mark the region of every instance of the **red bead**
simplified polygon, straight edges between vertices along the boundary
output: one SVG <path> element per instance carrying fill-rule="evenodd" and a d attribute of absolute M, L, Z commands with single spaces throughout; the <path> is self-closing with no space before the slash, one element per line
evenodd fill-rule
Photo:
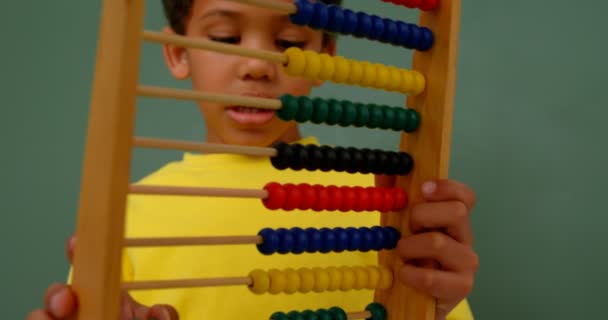
<path fill-rule="evenodd" d="M 262 200 L 263 203 L 266 208 L 272 210 L 276 210 L 282 208 L 286 198 L 286 192 L 283 186 L 276 182 L 272 182 L 265 185 L 264 188 L 268 193 L 268 196 Z"/>
<path fill-rule="evenodd" d="M 439 2 L 439 0 L 423 0 L 419 7 L 420 7 L 421 10 L 428 11 L 432 10 L 436 8 Z"/>
<path fill-rule="evenodd" d="M 353 188 L 354 192 L 355 192 L 356 198 L 355 204 L 353 208 L 354 211 L 359 212 L 367 210 L 370 201 L 370 197 L 369 195 L 363 187 L 358 186 Z"/>
<path fill-rule="evenodd" d="M 420 4 L 421 0 L 402 0 L 401 3 L 402 4 L 407 7 L 410 8 L 418 8 Z"/>
<path fill-rule="evenodd" d="M 314 191 L 315 191 L 316 197 L 316 201 L 313 203 L 312 208 L 315 211 L 320 211 L 324 210 L 329 206 L 330 198 L 328 190 L 323 186 L 318 184 L 312 186 Z"/>
<path fill-rule="evenodd" d="M 353 189 L 349 187 L 345 186 L 339 187 L 343 197 L 342 201 L 342 206 L 338 209 L 343 212 L 353 210 L 354 207 L 356 202 L 356 195 Z"/>
<path fill-rule="evenodd" d="M 329 201 L 328 205 L 326 209 L 330 211 L 335 211 L 339 209 L 342 205 L 342 198 L 343 198 L 342 194 L 337 186 L 331 185 L 326 188 L 328 192 L 329 197 Z"/>
<path fill-rule="evenodd" d="M 398 188 L 393 188 L 393 193 L 395 200 L 394 207 L 393 211 L 398 211 L 403 209 L 406 207 L 407 203 L 407 195 L 405 191 L 405 190 Z"/>
<path fill-rule="evenodd" d="M 382 193 L 379 188 L 373 187 L 368 187 L 367 189 L 368 193 L 370 196 L 370 205 L 368 208 L 369 211 L 373 211 L 378 210 L 382 207 L 383 197 Z"/>
<path fill-rule="evenodd" d="M 316 195 L 315 191 L 311 185 L 304 183 L 302 183 L 297 186 L 300 191 L 302 198 L 299 204 L 298 209 L 303 210 L 307 210 L 312 208 L 316 201 Z"/>
<path fill-rule="evenodd" d="M 289 183 L 284 185 L 284 186 L 286 193 L 286 198 L 285 203 L 284 203 L 282 208 L 287 211 L 290 211 L 295 209 L 299 207 L 302 197 L 302 195 L 298 187 L 293 184 Z"/>
<path fill-rule="evenodd" d="M 395 198 L 393 192 L 388 188 L 382 188 L 383 200 L 383 202 L 380 209 L 381 212 L 389 212 L 393 210 L 394 208 Z"/>

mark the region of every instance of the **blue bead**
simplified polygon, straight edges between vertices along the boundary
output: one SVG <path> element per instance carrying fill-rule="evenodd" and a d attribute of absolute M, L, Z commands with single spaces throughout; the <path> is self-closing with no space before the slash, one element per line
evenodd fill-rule
<path fill-rule="evenodd" d="M 320 29 L 325 28 L 329 21 L 329 17 L 327 5 L 321 2 L 315 2 L 313 8 L 313 13 L 311 21 L 309 22 L 309 26 L 314 29 Z"/>
<path fill-rule="evenodd" d="M 359 248 L 360 252 L 366 252 L 371 250 L 374 244 L 375 237 L 370 228 L 364 227 L 359 228 L 359 230 L 361 237 L 361 242 Z"/>
<path fill-rule="evenodd" d="M 347 249 L 349 242 L 349 236 L 346 230 L 342 228 L 335 228 L 333 229 L 336 240 L 336 242 L 333 251 L 336 252 L 341 252 Z"/>
<path fill-rule="evenodd" d="M 308 237 L 306 233 L 303 229 L 297 227 L 293 227 L 295 228 L 290 229 L 290 232 L 293 236 L 294 240 L 294 244 L 293 248 L 291 252 L 295 254 L 299 254 L 304 252 L 308 247 Z"/>
<path fill-rule="evenodd" d="M 390 19 L 382 19 L 384 24 L 384 32 L 382 36 L 381 41 L 388 43 L 395 44 L 398 38 L 399 33 L 398 26 L 396 22 Z"/>
<path fill-rule="evenodd" d="M 322 235 L 320 231 L 314 228 L 308 228 L 305 230 L 308 240 L 308 246 L 306 250 L 306 252 L 312 253 L 320 251 L 322 247 L 323 243 Z"/>
<path fill-rule="evenodd" d="M 384 36 L 384 32 L 385 26 L 383 19 L 378 16 L 374 15 L 371 16 L 372 29 L 369 35 L 368 35 L 370 39 L 375 40 L 380 40 Z"/>
<path fill-rule="evenodd" d="M 330 252 L 334 250 L 336 246 L 336 236 L 333 230 L 331 230 L 328 228 L 321 228 L 320 230 L 322 242 L 320 252 L 325 253 L 326 253 Z"/>
<path fill-rule="evenodd" d="M 410 39 L 410 26 L 406 23 L 400 21 L 398 22 L 397 23 L 397 36 L 394 40 L 393 44 L 401 46 L 406 46 L 406 45 Z"/>
<path fill-rule="evenodd" d="M 343 23 L 341 32 L 348 35 L 348 34 L 352 34 L 356 31 L 358 23 L 357 17 L 356 13 L 351 10 L 347 9 L 343 10 L 344 16 L 344 23 Z"/>
<path fill-rule="evenodd" d="M 263 238 L 262 243 L 257 245 L 257 249 L 263 254 L 270 255 L 276 252 L 278 248 L 279 242 L 279 237 L 276 231 L 272 229 L 268 228 L 264 228 L 257 234 Z"/>
<path fill-rule="evenodd" d="M 378 251 L 384 249 L 385 241 L 385 234 L 383 228 L 379 226 L 375 226 L 371 228 L 371 231 L 373 235 L 374 241 L 372 247 L 372 249 Z"/>
<path fill-rule="evenodd" d="M 350 251 L 354 251 L 359 249 L 361 245 L 361 241 L 362 241 L 360 232 L 356 228 L 350 227 L 346 228 L 346 230 L 348 236 L 348 243 L 347 250 Z"/>
<path fill-rule="evenodd" d="M 408 48 L 415 49 L 419 48 L 422 41 L 422 34 L 420 30 L 421 29 L 416 26 L 412 25 L 410 25 L 410 36 L 408 40 L 404 45 Z"/>
<path fill-rule="evenodd" d="M 291 22 L 297 25 L 308 25 L 312 18 L 314 11 L 313 4 L 307 0 L 295 0 L 295 4 L 297 8 L 296 12 L 290 15 L 289 18 Z"/>
<path fill-rule="evenodd" d="M 392 249 L 396 248 L 398 242 L 400 238 L 400 234 L 398 230 L 393 227 L 387 227 L 384 229 L 385 235 L 385 241 L 384 248 L 389 250 Z"/>
<path fill-rule="evenodd" d="M 345 20 L 344 16 L 344 12 L 340 6 L 333 5 L 329 5 L 327 11 L 328 9 L 328 12 L 329 20 L 327 24 L 326 29 L 331 32 L 337 32 L 341 31 Z"/>
<path fill-rule="evenodd" d="M 276 251 L 281 254 L 291 253 L 294 247 L 294 243 L 295 239 L 290 231 L 284 228 L 280 228 L 276 230 L 279 238 L 278 250 Z"/>
<path fill-rule="evenodd" d="M 425 27 L 421 27 L 420 30 L 422 34 L 422 42 L 419 48 L 422 52 L 423 51 L 427 50 L 433 47 L 434 41 L 434 36 L 431 30 Z"/>
<path fill-rule="evenodd" d="M 367 37 L 371 34 L 373 25 L 372 26 L 372 21 L 371 17 L 367 14 L 363 12 L 358 12 L 357 15 L 357 24 L 353 34 L 356 37 Z"/>

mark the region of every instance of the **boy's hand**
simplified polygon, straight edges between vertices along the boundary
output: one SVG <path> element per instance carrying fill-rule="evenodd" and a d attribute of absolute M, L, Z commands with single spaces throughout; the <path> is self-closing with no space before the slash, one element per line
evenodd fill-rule
<path fill-rule="evenodd" d="M 476 197 L 473 191 L 464 184 L 451 180 L 428 181 L 422 185 L 422 191 L 425 201 L 414 205 L 412 209 L 409 224 L 413 234 L 403 238 L 399 241 L 397 250 L 405 264 L 397 275 L 403 283 L 430 295 L 437 299 L 436 319 L 442 320 L 472 291 L 475 273 L 478 271 L 479 259 L 472 247 L 473 241 L 473 235 L 470 222 L 470 213 L 476 202 Z M 377 183 L 381 185 L 394 185 L 394 179 L 378 176 Z M 431 269 L 420 266 L 420 261 L 434 261 L 438 265 L 438 269 Z"/>
<path fill-rule="evenodd" d="M 78 307 L 77 298 L 75 294 L 68 285 L 56 283 L 50 286 L 44 296 L 44 308 L 32 311 L 28 316 L 27 320 L 57 320 L 66 319 L 74 315 Z M 128 293 L 124 292 L 122 296 L 122 304 L 120 320 L 178 320 L 178 316 L 176 310 L 170 306 L 164 305 L 157 305 L 150 307 L 145 306 L 135 301 Z M 67 256 L 71 263 L 72 260 L 74 241 L 74 237 L 68 240 L 67 251 Z"/>

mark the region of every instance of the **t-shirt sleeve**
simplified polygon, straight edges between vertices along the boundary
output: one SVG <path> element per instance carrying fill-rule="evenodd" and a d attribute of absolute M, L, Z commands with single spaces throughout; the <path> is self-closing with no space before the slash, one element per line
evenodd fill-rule
<path fill-rule="evenodd" d="M 446 319 L 447 320 L 473 320 L 474 318 L 471 310 L 467 300 L 464 300 L 456 306 L 448 315 Z"/>

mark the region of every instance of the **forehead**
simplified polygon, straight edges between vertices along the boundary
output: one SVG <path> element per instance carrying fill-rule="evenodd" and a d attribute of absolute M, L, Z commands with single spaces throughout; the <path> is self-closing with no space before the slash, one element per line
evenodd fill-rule
<path fill-rule="evenodd" d="M 268 9 L 262 8 L 258 6 L 229 0 L 192 0 L 191 14 L 195 17 L 214 15 L 237 17 L 245 15 L 259 17 L 270 18 L 268 17 L 287 19 L 287 14 Z M 272 0 L 287 3 L 294 3 L 290 0 Z"/>

